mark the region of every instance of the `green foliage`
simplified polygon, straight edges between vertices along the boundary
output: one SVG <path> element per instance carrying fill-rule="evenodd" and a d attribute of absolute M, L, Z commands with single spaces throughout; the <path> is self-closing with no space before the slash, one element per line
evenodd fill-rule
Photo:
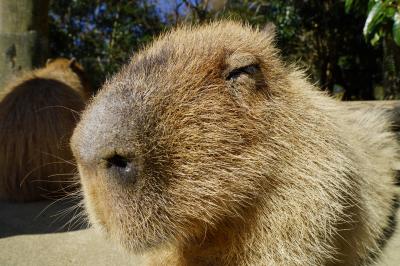
<path fill-rule="evenodd" d="M 146 43 L 162 30 L 163 26 L 155 10 L 155 6 L 144 1 L 135 1 L 97 0 L 97 1 L 85 0 L 73 1 L 67 0 L 52 1 L 50 8 L 50 25 L 51 53 L 53 57 L 63 56 L 68 57 L 76 57 L 79 61 L 83 63 L 90 73 L 95 73 L 95 75 L 90 75 L 95 86 L 99 86 L 104 80 L 105 76 L 112 74 L 119 69 L 121 65 L 127 61 L 132 52 L 137 50 Z"/>
<path fill-rule="evenodd" d="M 370 35 L 375 31 L 376 31 L 377 26 L 381 24 L 385 17 L 385 6 L 382 1 L 378 1 L 372 7 L 369 12 L 366 22 L 364 26 L 363 31 L 364 36 L 368 37 Z"/>
<path fill-rule="evenodd" d="M 388 34 L 392 34 L 394 41 L 395 39 L 396 44 L 400 46 L 400 1 L 396 0 L 369 0 L 368 5 L 368 12 L 367 16 L 363 30 L 364 37 L 371 42 L 372 45 L 377 45 L 384 36 Z M 345 5 L 346 10 L 348 13 L 353 6 L 355 0 L 346 0 Z"/>
<path fill-rule="evenodd" d="M 400 46 L 400 11 L 397 11 L 393 17 L 394 22 L 393 25 L 392 30 L 393 38 L 396 44 Z"/>
<path fill-rule="evenodd" d="M 354 3 L 354 0 L 346 0 L 345 3 L 345 11 L 348 13 L 352 7 Z"/>
<path fill-rule="evenodd" d="M 364 37 L 374 46 L 381 45 L 383 52 L 382 58 L 383 82 L 385 93 L 387 98 L 400 98 L 400 92 L 399 90 L 400 86 L 400 1 L 396 0 L 369 0 L 368 4 L 364 1 L 359 0 L 359 5 L 367 5 L 367 17 L 364 25 L 363 32 Z M 351 6 L 353 1 L 346 0 L 345 6 Z M 360 12 L 359 7 L 353 7 L 354 10 Z"/>

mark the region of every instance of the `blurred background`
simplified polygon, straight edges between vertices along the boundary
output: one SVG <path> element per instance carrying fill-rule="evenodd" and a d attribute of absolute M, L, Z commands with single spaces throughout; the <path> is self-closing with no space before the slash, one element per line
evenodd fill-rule
<path fill-rule="evenodd" d="M 71 0 L 30 0 L 4 1 L 0 2 L 0 49 L 2 60 L 0 60 L 0 86 L 11 76 L 21 71 L 42 66 L 48 57 L 74 57 L 83 64 L 89 74 L 92 85 L 97 88 L 138 50 L 160 33 L 180 24 L 194 24 L 226 18 L 239 19 L 262 28 L 273 28 L 277 34 L 277 44 L 286 60 L 300 65 L 307 70 L 310 80 L 339 99 L 348 100 L 367 100 L 400 99 L 400 1 L 380 0 L 288 0 L 284 1 L 272 0 L 245 1 L 227 0 L 147 0 Z"/>

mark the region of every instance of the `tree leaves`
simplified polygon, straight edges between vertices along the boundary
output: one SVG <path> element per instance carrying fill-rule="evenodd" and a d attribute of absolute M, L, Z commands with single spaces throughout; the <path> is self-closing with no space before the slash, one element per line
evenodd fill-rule
<path fill-rule="evenodd" d="M 382 22 L 385 17 L 385 5 L 384 3 L 380 1 L 376 1 L 375 3 L 369 12 L 369 13 L 364 26 L 363 31 L 364 36 L 368 39 L 371 34 L 375 31 L 378 25 Z"/>
<path fill-rule="evenodd" d="M 132 51 L 137 50 L 148 42 L 151 38 L 162 30 L 163 26 L 155 6 L 148 1 L 144 0 L 138 0 L 134 1 L 128 0 L 119 1 L 111 0 L 99 0 L 95 1 L 89 0 L 72 1 L 64 0 L 51 1 L 50 12 L 50 41 L 52 56 L 55 57 L 61 56 L 79 58 L 81 63 L 88 69 L 96 74 L 91 76 L 93 79 L 92 83 L 96 86 L 101 84 L 105 77 L 117 71 L 122 64 L 127 61 Z"/>
<path fill-rule="evenodd" d="M 348 13 L 349 13 L 353 5 L 354 0 L 345 0 L 345 12 Z"/>
<path fill-rule="evenodd" d="M 400 46 L 400 12 L 396 12 L 394 16 L 393 17 L 393 25 L 392 30 L 393 38 L 396 44 Z"/>
<path fill-rule="evenodd" d="M 367 40 L 369 39 L 372 45 L 378 44 L 380 39 L 384 36 L 388 34 L 392 34 L 394 40 L 396 44 L 400 46 L 400 2 L 395 1 L 391 0 L 369 0 L 368 7 L 369 12 L 364 26 L 363 31 L 364 36 Z M 345 8 L 351 8 L 353 0 L 345 0 Z M 389 26 L 393 23 L 391 32 Z"/>

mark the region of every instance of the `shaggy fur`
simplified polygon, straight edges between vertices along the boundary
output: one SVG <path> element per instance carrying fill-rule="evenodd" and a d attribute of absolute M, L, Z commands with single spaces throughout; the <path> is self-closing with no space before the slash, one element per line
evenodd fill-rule
<path fill-rule="evenodd" d="M 164 35 L 140 53 L 106 84 L 85 112 L 72 137 L 72 149 L 77 160 L 89 217 L 94 225 L 131 252 L 143 254 L 149 265 L 364 265 L 381 252 L 379 245 L 392 214 L 393 201 L 397 193 L 394 183 L 394 165 L 399 147 L 390 131 L 387 115 L 379 111 L 346 113 L 339 104 L 307 82 L 302 72 L 281 62 L 273 42 L 273 36 L 233 22 L 222 22 L 194 28 L 180 28 Z"/>
<path fill-rule="evenodd" d="M 0 199 L 23 201 L 30 201 L 48 197 L 58 196 L 72 189 L 72 177 L 74 166 L 72 161 L 73 157 L 68 143 L 78 118 L 78 112 L 84 108 L 84 99 L 88 97 L 89 87 L 84 86 L 82 67 L 73 60 L 57 59 L 51 62 L 44 68 L 27 73 L 10 83 L 7 87 L 0 103 Z"/>

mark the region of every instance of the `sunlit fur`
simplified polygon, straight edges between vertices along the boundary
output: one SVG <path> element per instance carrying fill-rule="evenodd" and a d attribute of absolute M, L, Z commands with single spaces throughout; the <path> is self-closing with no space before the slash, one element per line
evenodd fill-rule
<path fill-rule="evenodd" d="M 79 113 L 83 108 L 90 89 L 85 82 L 82 67 L 73 60 L 60 58 L 49 62 L 47 66 L 22 75 L 8 84 L 1 97 L 0 108 L 0 199 L 23 201 L 28 201 L 58 196 L 63 194 L 74 186 L 72 182 L 75 168 L 69 142 L 70 137 L 79 117 Z"/>
<path fill-rule="evenodd" d="M 393 165 L 397 158 L 398 145 L 389 129 L 389 124 L 386 114 L 376 111 L 346 113 L 340 105 L 308 82 L 301 71 L 282 62 L 274 45 L 273 35 L 233 22 L 219 22 L 199 27 L 184 27 L 165 34 L 144 50 L 134 55 L 130 63 L 106 83 L 98 95 L 86 110 L 72 137 L 72 148 L 78 163 L 88 214 L 94 226 L 133 253 L 142 254 L 149 265 L 360 265 L 381 252 L 378 243 L 388 222 L 396 192 Z M 136 181 L 123 181 L 109 176 L 100 159 L 117 154 L 131 159 L 138 173 Z M 227 79 L 232 71 L 249 64 L 258 64 L 258 73 L 239 75 L 232 80 Z"/>

